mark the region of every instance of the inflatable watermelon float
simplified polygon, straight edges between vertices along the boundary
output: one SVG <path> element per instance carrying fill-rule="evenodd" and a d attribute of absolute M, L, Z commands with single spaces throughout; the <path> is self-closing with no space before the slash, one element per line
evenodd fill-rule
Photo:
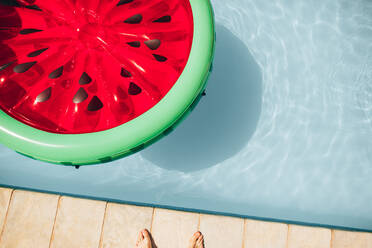
<path fill-rule="evenodd" d="M 44 161 L 68 165 L 84 165 L 111 161 L 140 150 L 168 133 L 195 105 L 203 92 L 212 64 L 215 35 L 212 9 L 209 0 L 19 0 L 11 4 L 0 4 L 0 142 L 26 156 Z"/>

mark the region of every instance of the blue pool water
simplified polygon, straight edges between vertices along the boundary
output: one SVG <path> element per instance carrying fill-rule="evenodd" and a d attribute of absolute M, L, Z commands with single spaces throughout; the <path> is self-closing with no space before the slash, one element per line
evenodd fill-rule
<path fill-rule="evenodd" d="M 124 159 L 107 164 L 77 169 L 48 164 L 28 159 L 0 145 L 0 184 L 119 201 L 193 209 L 289 221 L 362 229 L 372 231 L 372 0 L 278 0 L 274 1 L 252 0 L 213 0 L 217 29 L 217 44 L 215 61 L 206 96 L 191 115 L 175 132 L 146 150 Z"/>

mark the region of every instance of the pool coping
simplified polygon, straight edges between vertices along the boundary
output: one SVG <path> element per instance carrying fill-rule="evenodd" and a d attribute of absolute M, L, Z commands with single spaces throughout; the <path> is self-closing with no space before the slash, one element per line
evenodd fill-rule
<path fill-rule="evenodd" d="M 362 228 L 358 228 L 336 225 L 331 225 L 315 223 L 289 220 L 276 218 L 254 216 L 250 215 L 244 215 L 231 213 L 190 208 L 177 207 L 168 205 L 154 204 L 148 203 L 144 203 L 132 201 L 120 200 L 112 198 L 99 197 L 87 196 L 76 194 L 67 193 L 54 191 L 41 190 L 25 187 L 3 184 L 0 183 L 0 187 L 12 189 L 17 190 L 23 190 L 27 191 L 40 193 L 57 195 L 90 200 L 103 201 L 113 203 L 123 204 L 136 206 L 143 207 L 149 207 L 163 209 L 186 212 L 204 214 L 222 216 L 231 217 L 261 221 L 268 222 L 281 223 L 291 225 L 296 225 L 312 227 L 332 229 L 344 231 L 361 232 L 372 233 L 372 230 Z"/>

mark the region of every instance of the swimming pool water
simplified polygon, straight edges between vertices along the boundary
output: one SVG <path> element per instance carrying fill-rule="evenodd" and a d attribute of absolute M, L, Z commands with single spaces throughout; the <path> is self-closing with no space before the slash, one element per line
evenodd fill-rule
<path fill-rule="evenodd" d="M 273 1 L 251 0 L 213 0 L 217 29 L 217 43 L 214 67 L 205 96 L 191 115 L 169 136 L 138 154 L 107 164 L 88 167 L 74 168 L 48 164 L 28 159 L 0 145 L 0 184 L 119 201 L 193 209 L 298 222 L 372 230 L 372 0 L 279 0 Z"/>

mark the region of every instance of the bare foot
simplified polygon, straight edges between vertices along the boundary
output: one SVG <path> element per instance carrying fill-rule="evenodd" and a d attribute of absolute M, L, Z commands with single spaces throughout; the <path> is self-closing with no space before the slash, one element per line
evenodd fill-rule
<path fill-rule="evenodd" d="M 149 233 L 148 230 L 144 229 L 139 234 L 138 239 L 136 244 L 136 248 L 153 248 L 151 238 Z"/>
<path fill-rule="evenodd" d="M 204 248 L 204 238 L 202 234 L 199 231 L 195 233 L 192 237 L 189 242 L 189 244 L 188 248 Z"/>

